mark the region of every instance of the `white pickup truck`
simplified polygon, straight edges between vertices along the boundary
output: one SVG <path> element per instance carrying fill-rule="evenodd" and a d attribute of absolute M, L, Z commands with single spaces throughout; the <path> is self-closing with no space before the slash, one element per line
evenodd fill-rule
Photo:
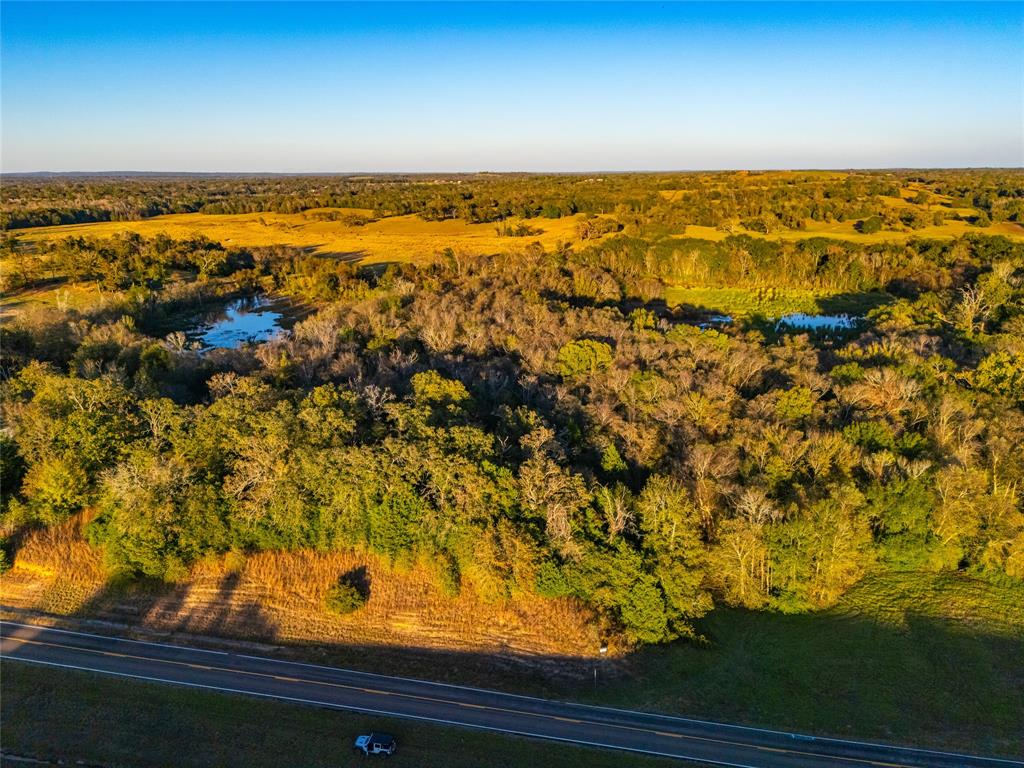
<path fill-rule="evenodd" d="M 387 756 L 393 755 L 397 748 L 397 744 L 394 736 L 383 733 L 373 732 L 373 733 L 357 736 L 353 745 L 354 751 L 366 755 L 376 755 L 381 754 Z"/>

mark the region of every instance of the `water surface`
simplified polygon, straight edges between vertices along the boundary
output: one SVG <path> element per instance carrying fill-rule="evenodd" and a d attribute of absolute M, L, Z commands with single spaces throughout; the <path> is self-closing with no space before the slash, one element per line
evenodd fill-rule
<path fill-rule="evenodd" d="M 282 313 L 274 309 L 272 303 L 266 296 L 258 295 L 235 300 L 218 310 L 206 315 L 194 326 L 188 332 L 191 337 L 197 340 L 206 348 L 218 348 L 235 349 L 247 343 L 259 343 L 269 340 L 279 333 L 281 328 Z"/>
<path fill-rule="evenodd" d="M 845 330 L 854 328 L 862 318 L 845 314 L 831 315 L 821 314 L 791 313 L 780 318 L 776 325 L 776 330 L 780 330 L 786 327 L 814 330 Z"/>

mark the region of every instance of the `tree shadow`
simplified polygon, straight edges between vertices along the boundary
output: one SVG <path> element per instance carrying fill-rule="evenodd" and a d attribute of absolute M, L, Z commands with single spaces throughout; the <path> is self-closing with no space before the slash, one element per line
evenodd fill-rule
<path fill-rule="evenodd" d="M 372 581 L 368 569 L 364 564 L 347 571 L 339 577 L 339 583 L 347 584 L 355 588 L 364 599 L 370 599 Z"/>
<path fill-rule="evenodd" d="M 695 623 L 701 643 L 683 640 L 664 645 L 633 648 L 611 658 L 600 658 L 597 645 L 558 654 L 529 653 L 509 646 L 486 650 L 298 640 L 259 646 L 259 653 L 277 658 L 533 695 L 828 736 L 1000 755 L 1021 755 L 1024 743 L 1018 724 L 1024 720 L 1024 633 L 1014 614 L 988 610 L 981 616 L 957 611 L 955 618 L 931 614 L 946 593 L 935 594 L 931 609 L 920 609 L 907 598 L 890 597 L 866 585 L 865 595 L 833 609 L 803 614 L 720 608 Z M 146 627 L 139 621 L 110 622 L 109 600 L 126 594 L 108 590 L 77 617 L 107 620 L 83 629 L 152 639 L 167 638 L 192 645 L 252 652 L 253 641 L 266 641 L 270 635 L 266 624 L 242 633 L 226 609 L 196 625 L 187 616 L 174 627 Z M 184 590 L 167 586 L 152 590 L 151 599 L 184 605 Z M 216 600 L 228 601 L 238 584 L 238 575 L 226 574 L 218 583 Z M 973 599 L 1013 601 L 1015 591 L 993 597 L 979 591 Z M 985 589 L 978 582 L 957 579 L 953 590 Z M 363 575 L 355 569 L 345 575 L 356 581 Z M 258 604 L 245 608 L 260 616 Z M 902 580 L 886 587 L 899 591 Z M 58 624 L 68 618 L 51 616 Z"/>
<path fill-rule="evenodd" d="M 371 255 L 366 249 L 346 251 L 322 250 L 328 243 L 321 243 L 305 246 L 300 249 L 311 256 L 343 262 L 358 262 Z"/>
<path fill-rule="evenodd" d="M 113 577 L 75 612 L 78 618 L 97 618 L 124 625 L 133 630 L 144 628 L 173 634 L 242 636 L 246 639 L 273 641 L 277 635 L 277 627 L 255 599 L 237 597 L 242 578 L 242 571 L 229 571 L 221 576 L 212 595 L 204 595 L 201 600 L 192 600 L 194 590 L 203 588 L 198 584 L 170 583 L 150 578 L 138 578 L 122 575 Z"/>
<path fill-rule="evenodd" d="M 1010 627 L 979 627 L 975 618 L 949 619 L 908 610 L 899 622 L 838 610 L 799 614 L 719 608 L 696 624 L 707 645 L 681 642 L 641 648 L 621 661 L 621 673 L 593 693 L 578 685 L 574 690 L 585 699 L 614 705 L 630 699 L 639 707 L 770 728 L 998 755 L 1024 755 L 1024 737 L 1018 726 L 1024 719 L 1024 634 Z"/>
<path fill-rule="evenodd" d="M 634 297 L 599 300 L 589 296 L 563 293 L 552 289 L 546 289 L 540 292 L 541 297 L 548 301 L 564 304 L 575 309 L 591 309 L 618 308 L 623 315 L 627 316 L 636 309 L 645 309 L 660 318 L 665 317 L 672 317 L 678 315 L 676 307 L 670 307 L 664 299 L 654 299 L 646 300 Z"/>
<path fill-rule="evenodd" d="M 835 294 L 816 298 L 815 302 L 820 313 L 826 315 L 850 315 L 863 316 L 873 309 L 892 302 L 895 298 L 888 293 L 879 291 L 872 291 L 868 292 L 851 292 Z"/>

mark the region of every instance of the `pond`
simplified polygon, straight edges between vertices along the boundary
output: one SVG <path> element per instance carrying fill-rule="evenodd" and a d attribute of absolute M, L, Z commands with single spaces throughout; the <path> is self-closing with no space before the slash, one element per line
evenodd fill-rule
<path fill-rule="evenodd" d="M 769 322 L 773 323 L 776 331 L 808 330 L 813 331 L 837 331 L 854 329 L 865 319 L 861 316 L 842 314 L 825 314 L 791 313 L 782 316 L 777 319 L 769 318 Z M 698 319 L 694 319 L 684 322 L 690 322 L 703 329 L 713 329 L 731 325 L 735 322 L 733 317 L 725 314 L 710 314 Z"/>
<path fill-rule="evenodd" d="M 780 318 L 776 324 L 776 330 L 781 330 L 785 327 L 812 330 L 846 330 L 854 328 L 862 318 L 845 314 L 833 315 L 819 314 L 815 315 L 802 313 L 791 313 Z"/>
<path fill-rule="evenodd" d="M 256 295 L 235 300 L 215 311 L 202 316 L 199 321 L 187 331 L 189 337 L 200 342 L 205 349 L 217 348 L 234 349 L 248 343 L 259 343 L 269 340 L 281 331 L 281 322 L 284 316 L 269 298 L 263 295 Z"/>
<path fill-rule="evenodd" d="M 730 325 L 734 322 L 732 316 L 723 314 L 713 314 L 706 317 L 704 321 L 698 323 L 699 327 L 703 329 L 714 328 L 718 326 Z"/>

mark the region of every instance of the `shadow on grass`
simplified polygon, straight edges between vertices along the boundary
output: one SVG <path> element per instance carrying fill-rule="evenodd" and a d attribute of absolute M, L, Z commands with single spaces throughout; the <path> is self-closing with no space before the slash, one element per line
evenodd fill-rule
<path fill-rule="evenodd" d="M 202 600 L 190 605 L 189 596 L 196 585 L 163 582 L 159 580 L 115 576 L 75 613 L 79 618 L 96 617 L 124 624 L 129 628 L 154 627 L 165 633 L 231 637 L 262 642 L 274 642 L 278 628 L 255 599 L 238 600 L 236 595 L 241 579 L 241 571 L 229 571 L 220 578 L 214 596 L 203 595 Z"/>
<path fill-rule="evenodd" d="M 879 291 L 839 293 L 811 298 L 801 296 L 789 297 L 784 289 L 780 289 L 778 295 L 758 300 L 752 288 L 747 299 L 743 299 L 702 302 L 697 298 L 672 304 L 670 310 L 681 317 L 699 321 L 716 316 L 743 317 L 748 324 L 755 325 L 757 321 L 776 321 L 782 316 L 802 313 L 810 315 L 863 317 L 873 309 L 891 302 L 895 299 L 891 294 Z M 720 289 L 724 292 L 745 294 L 742 288 L 730 289 Z"/>
<path fill-rule="evenodd" d="M 707 649 L 679 643 L 642 649 L 623 661 L 624 675 L 587 697 L 605 704 L 625 705 L 786 730 L 1006 756 L 1024 756 L 1024 661 L 1024 635 L 1020 626 L 982 626 L 976 617 L 953 619 L 923 614 L 908 606 L 898 620 L 886 621 L 848 611 L 790 615 L 720 608 L 700 622 L 699 628 L 711 642 Z"/>
<path fill-rule="evenodd" d="M 372 254 L 365 250 L 341 251 L 329 251 L 319 250 L 325 247 L 328 243 L 321 243 L 301 247 L 301 250 L 310 255 L 320 258 L 344 262 L 359 262 Z"/>
<path fill-rule="evenodd" d="M 835 294 L 814 299 L 820 313 L 826 315 L 844 315 L 863 316 L 873 309 L 892 302 L 895 298 L 887 293 L 875 291 L 871 292 L 855 292 Z"/>
<path fill-rule="evenodd" d="M 858 586 L 837 608 L 804 615 L 719 608 L 700 621 L 697 630 L 709 641 L 705 646 L 684 642 L 641 648 L 618 659 L 593 658 L 596 654 L 563 655 L 524 654 L 512 648 L 494 652 L 333 642 L 280 642 L 276 625 L 255 603 L 241 608 L 252 613 L 238 622 L 238 606 L 197 616 L 189 613 L 187 589 L 150 583 L 112 584 L 78 615 L 121 623 L 102 630 L 202 645 L 262 644 L 257 653 L 379 673 L 506 690 L 512 692 L 825 735 L 997 755 L 1024 755 L 1024 663 L 1024 621 L 1017 612 L 1024 589 L 958 575 L 886 574 Z M 228 604 L 238 581 L 230 573 L 217 584 L 217 604 Z M 177 621 L 160 626 L 159 615 L 180 615 Z M 128 598 L 140 608 L 127 612 L 118 609 Z M 152 622 L 160 631 L 144 628 Z"/>

